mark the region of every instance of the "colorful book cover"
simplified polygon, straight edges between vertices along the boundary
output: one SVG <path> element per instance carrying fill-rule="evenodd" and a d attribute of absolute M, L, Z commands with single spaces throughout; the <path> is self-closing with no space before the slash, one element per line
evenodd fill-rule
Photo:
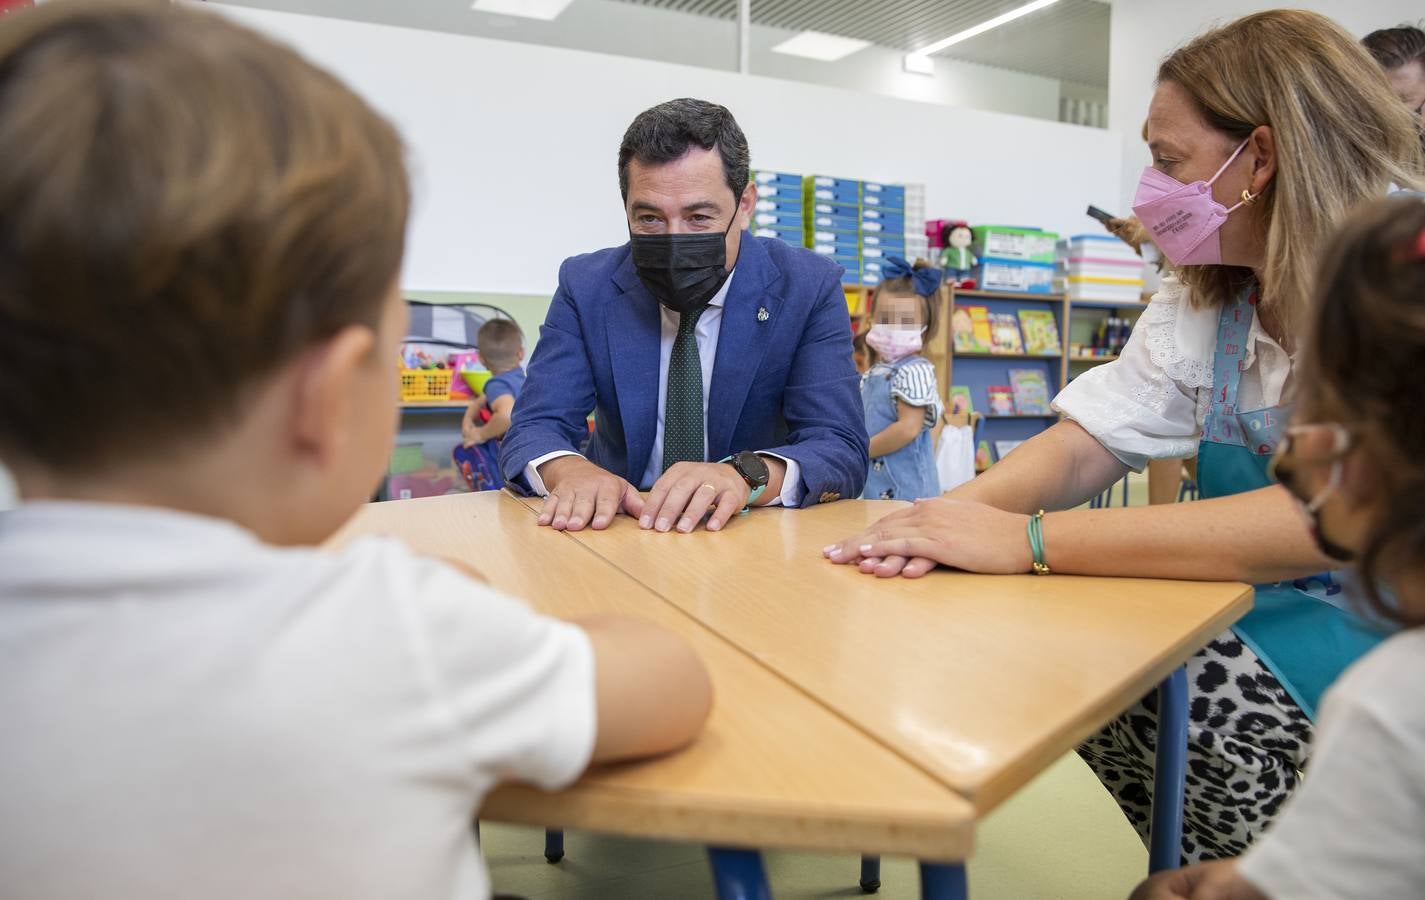
<path fill-rule="evenodd" d="M 1060 335 L 1054 315 L 1050 310 L 1020 309 L 1018 315 L 1023 335 L 1026 353 L 1033 355 L 1058 355 L 1061 351 Z"/>
<path fill-rule="evenodd" d="M 973 413 L 973 402 L 969 386 L 951 385 L 949 392 L 950 403 L 948 413 L 952 415 L 968 415 Z"/>
<path fill-rule="evenodd" d="M 1023 354 L 1024 350 L 1017 318 L 1013 314 L 1005 313 L 995 313 L 990 315 L 990 322 L 992 339 L 990 352 L 1001 354 Z"/>
<path fill-rule="evenodd" d="M 955 352 L 966 353 L 988 353 L 991 349 L 991 330 L 988 309 L 984 306 L 964 306 L 955 308 L 952 319 Z"/>
<path fill-rule="evenodd" d="M 1043 372 L 1035 369 L 1010 369 L 1009 373 L 1015 410 L 1019 415 L 1047 415 L 1051 412 L 1047 382 Z"/>
<path fill-rule="evenodd" d="M 987 440 L 981 440 L 978 444 L 975 456 L 975 466 L 977 471 L 982 471 L 990 467 L 992 460 L 989 443 Z"/>
<path fill-rule="evenodd" d="M 1007 416 L 1015 414 L 1014 396 L 1012 387 L 1008 385 L 1002 386 L 988 386 L 987 391 L 990 410 L 988 415 L 997 416 Z"/>
<path fill-rule="evenodd" d="M 1000 440 L 995 442 L 995 451 L 997 460 L 1003 460 L 1007 455 L 1024 442 L 1021 440 Z"/>

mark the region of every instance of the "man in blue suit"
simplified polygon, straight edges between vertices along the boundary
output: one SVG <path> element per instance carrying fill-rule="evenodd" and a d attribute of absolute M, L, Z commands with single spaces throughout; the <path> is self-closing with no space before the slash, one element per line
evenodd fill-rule
<path fill-rule="evenodd" d="M 714 532 L 747 505 L 807 506 L 860 495 L 867 472 L 868 442 L 851 349 L 851 332 L 838 266 L 804 249 L 746 234 L 756 203 L 745 136 L 726 108 L 702 101 L 682 98 L 641 112 L 626 132 L 619 153 L 619 174 L 630 235 L 628 244 L 566 260 L 501 452 L 501 468 L 510 485 L 547 497 L 539 522 L 559 529 L 606 528 L 618 512 L 638 517 L 642 528 L 691 532 L 703 518 Z M 590 409 L 596 421 L 585 455 L 579 454 Z"/>

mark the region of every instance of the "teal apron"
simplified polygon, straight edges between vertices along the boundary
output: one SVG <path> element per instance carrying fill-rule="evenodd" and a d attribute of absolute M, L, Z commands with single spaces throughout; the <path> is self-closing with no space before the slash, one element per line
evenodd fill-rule
<path fill-rule="evenodd" d="M 1236 634 L 1266 664 L 1305 713 L 1314 720 L 1322 694 L 1344 669 L 1379 643 L 1388 633 L 1346 610 L 1340 572 L 1331 572 L 1291 582 L 1255 585 L 1254 608 L 1232 628 Z M 1274 483 L 1267 472 L 1269 460 L 1290 418 L 1290 405 L 1244 412 L 1237 410 L 1237 395 L 1255 303 L 1255 292 L 1245 291 L 1220 316 L 1214 362 L 1213 399 L 1204 424 L 1198 459 L 1198 485 L 1203 498 L 1221 497 L 1267 487 Z"/>

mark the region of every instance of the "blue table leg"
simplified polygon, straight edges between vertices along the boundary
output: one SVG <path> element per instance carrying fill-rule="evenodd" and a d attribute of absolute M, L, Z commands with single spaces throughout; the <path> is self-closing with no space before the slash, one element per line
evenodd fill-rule
<path fill-rule="evenodd" d="M 544 854 L 548 863 L 555 864 L 561 861 L 564 857 L 564 834 L 562 830 L 547 829 L 545 833 L 545 847 Z"/>
<path fill-rule="evenodd" d="M 922 900 L 968 900 L 968 889 L 966 871 L 963 864 L 936 864 L 921 862 L 920 867 L 921 891 Z"/>
<path fill-rule="evenodd" d="M 1188 682 L 1185 668 L 1178 668 L 1158 688 L 1158 728 L 1150 842 L 1149 873 L 1180 867 L 1181 861 L 1188 720 Z"/>
<path fill-rule="evenodd" d="M 862 856 L 861 865 L 860 886 L 864 893 L 874 893 L 878 891 L 881 885 L 880 874 L 880 856 Z"/>
<path fill-rule="evenodd" d="M 772 900 L 760 853 L 754 850 L 708 847 L 708 854 L 713 873 L 717 897 L 721 900 Z"/>

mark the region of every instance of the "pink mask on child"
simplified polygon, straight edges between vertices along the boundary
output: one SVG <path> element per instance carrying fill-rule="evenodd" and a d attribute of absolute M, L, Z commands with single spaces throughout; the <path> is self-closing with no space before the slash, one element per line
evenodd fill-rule
<path fill-rule="evenodd" d="M 1153 167 L 1147 167 L 1142 174 L 1132 207 L 1134 213 L 1153 236 L 1153 242 L 1173 265 L 1221 265 L 1222 255 L 1219 231 L 1229 214 L 1244 205 L 1245 200 L 1227 209 L 1213 198 L 1211 187 L 1224 171 L 1240 154 L 1249 141 L 1243 141 L 1210 180 L 1185 184 Z"/>
<path fill-rule="evenodd" d="M 879 356 L 892 363 L 905 357 L 919 352 L 922 348 L 921 328 L 910 329 L 882 323 L 872 325 L 866 336 L 866 342 Z"/>

